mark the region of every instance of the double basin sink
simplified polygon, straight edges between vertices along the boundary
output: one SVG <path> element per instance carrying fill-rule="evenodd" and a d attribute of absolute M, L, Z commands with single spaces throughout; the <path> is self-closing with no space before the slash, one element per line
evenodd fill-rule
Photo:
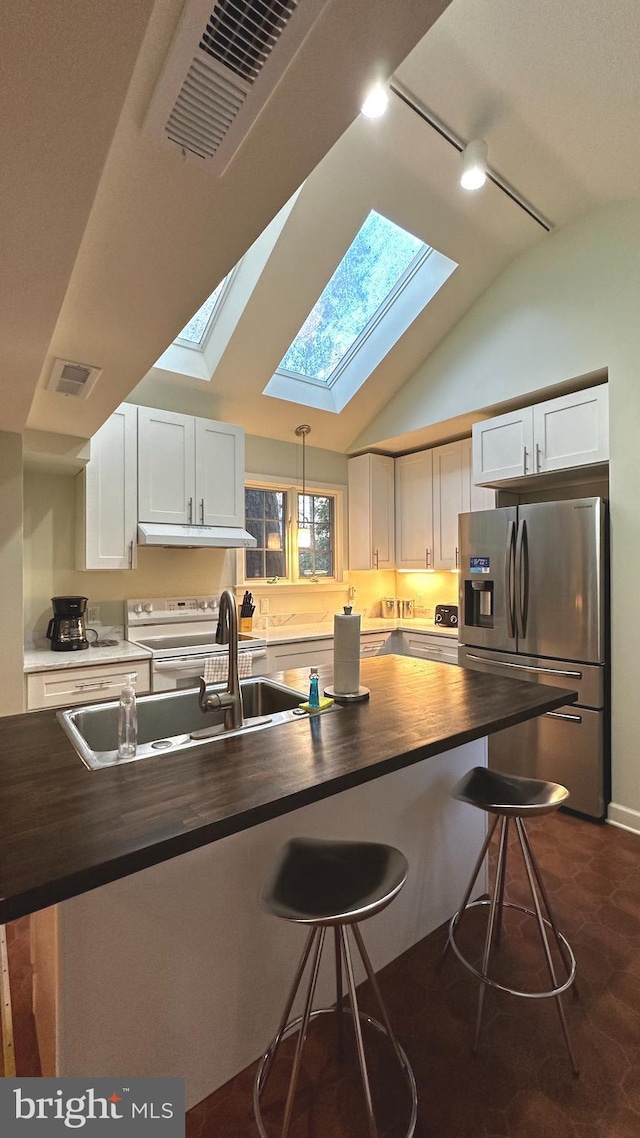
<path fill-rule="evenodd" d="M 197 689 L 180 690 L 137 697 L 138 729 L 136 755 L 122 760 L 117 753 L 118 720 L 119 702 L 115 701 L 80 707 L 58 712 L 58 718 L 83 762 L 92 770 L 116 766 L 146 758 L 191 749 L 218 739 L 226 739 L 294 721 L 305 714 L 298 705 L 307 698 L 305 694 L 266 678 L 254 678 L 241 681 L 244 710 L 244 725 L 240 728 L 226 730 L 224 711 L 218 710 L 203 713 L 199 705 L 199 693 Z M 212 692 L 225 690 L 224 685 L 215 685 L 207 689 Z"/>

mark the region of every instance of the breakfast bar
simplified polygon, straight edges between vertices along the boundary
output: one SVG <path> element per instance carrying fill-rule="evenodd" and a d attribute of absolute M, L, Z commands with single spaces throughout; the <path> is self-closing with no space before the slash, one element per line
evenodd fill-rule
<path fill-rule="evenodd" d="M 261 912 L 255 898 L 269 862 L 282 842 L 295 835 L 378 840 L 400 847 L 410 860 L 411 876 L 395 907 L 372 922 L 370 948 L 375 969 L 379 969 L 445 920 L 457 907 L 482 835 L 483 820 L 449 796 L 452 786 L 468 768 L 486 763 L 486 735 L 572 702 L 576 693 L 395 656 L 381 656 L 363 663 L 362 680 L 371 690 L 371 700 L 252 734 L 204 743 L 194 749 L 90 773 L 82 764 L 52 711 L 4 718 L 0 759 L 0 918 L 3 922 L 33 912 L 34 998 L 44 1074 L 177 1074 L 187 1076 L 187 1105 L 193 1105 L 257 1057 L 270 1035 L 300 944 Z M 289 671 L 278 677 L 305 695 L 306 673 Z M 329 976 L 324 976 L 318 998 L 329 994 Z"/>

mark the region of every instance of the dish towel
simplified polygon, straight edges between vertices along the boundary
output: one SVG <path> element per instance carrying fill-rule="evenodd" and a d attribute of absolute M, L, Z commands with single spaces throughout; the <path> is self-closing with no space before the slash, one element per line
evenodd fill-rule
<path fill-rule="evenodd" d="M 228 681 L 228 656 L 225 652 L 215 656 L 209 657 L 204 661 L 203 677 L 206 684 L 213 684 Z M 253 653 L 244 651 L 238 654 L 238 673 L 240 678 L 245 678 L 251 676 L 252 672 Z"/>

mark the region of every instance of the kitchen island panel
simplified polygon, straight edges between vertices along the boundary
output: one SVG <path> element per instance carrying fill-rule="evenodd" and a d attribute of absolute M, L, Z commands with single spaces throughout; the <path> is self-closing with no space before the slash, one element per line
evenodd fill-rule
<path fill-rule="evenodd" d="M 34 927 L 55 925 L 59 939 L 58 980 L 47 959 L 45 935 L 38 939 L 42 955 L 36 958 L 37 1020 L 41 1051 L 51 1065 L 43 1073 L 63 1075 L 186 1075 L 189 1108 L 257 1058 L 274 1032 L 306 934 L 304 930 L 261 912 L 256 895 L 280 844 L 295 835 L 382 841 L 398 846 L 408 857 L 411 872 L 404 888 L 388 909 L 362 926 L 376 971 L 446 920 L 460 902 L 484 833 L 485 815 L 450 798 L 451 787 L 468 768 L 486 762 L 486 741 L 481 739 L 289 813 L 63 903 L 34 917 Z M 333 1002 L 332 952 L 328 952 L 316 1006 Z"/>

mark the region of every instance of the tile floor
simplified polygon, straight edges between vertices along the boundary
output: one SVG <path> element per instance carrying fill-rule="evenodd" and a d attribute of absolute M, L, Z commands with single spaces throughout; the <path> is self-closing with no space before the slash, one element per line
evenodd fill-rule
<path fill-rule="evenodd" d="M 436 967 L 444 942 L 444 929 L 437 930 L 380 973 L 380 982 L 394 1025 L 414 1067 L 420 1101 L 416 1138 L 640 1138 L 640 839 L 612 827 L 589 824 L 565 814 L 531 822 L 530 833 L 560 925 L 578 957 L 579 996 L 564 996 L 569 1026 L 580 1069 L 580 1078 L 573 1079 L 552 1001 L 519 1001 L 488 991 L 480 1055 L 471 1054 L 477 994 L 476 984 L 451 955 L 440 972 Z M 333 1025 L 328 1018 L 318 1021 L 309 1040 L 290 1138 L 367 1138 L 358 1079 L 352 1076 L 353 1063 L 341 1064 L 335 1057 Z M 187 1114 L 187 1138 L 256 1138 L 251 1102 L 254 1068 L 249 1068 Z M 37 1053 L 30 1010 L 27 923 L 9 926 L 18 1073 L 38 1074 Z M 380 1138 L 402 1138 L 406 1130 L 406 1091 L 385 1049 L 370 1042 L 373 1086 L 380 1120 Z M 500 951 L 501 966 L 513 981 L 543 979 L 537 939 L 529 920 L 512 911 L 508 916 Z M 276 1135 L 288 1071 L 284 1052 L 266 1087 L 264 1116 L 270 1134 Z M 523 872 L 512 856 L 508 876 L 509 898 L 528 904 Z M 480 933 L 475 914 L 469 917 L 462 941 L 469 946 Z M 375 1014 L 367 984 L 360 989 L 363 1007 Z"/>

